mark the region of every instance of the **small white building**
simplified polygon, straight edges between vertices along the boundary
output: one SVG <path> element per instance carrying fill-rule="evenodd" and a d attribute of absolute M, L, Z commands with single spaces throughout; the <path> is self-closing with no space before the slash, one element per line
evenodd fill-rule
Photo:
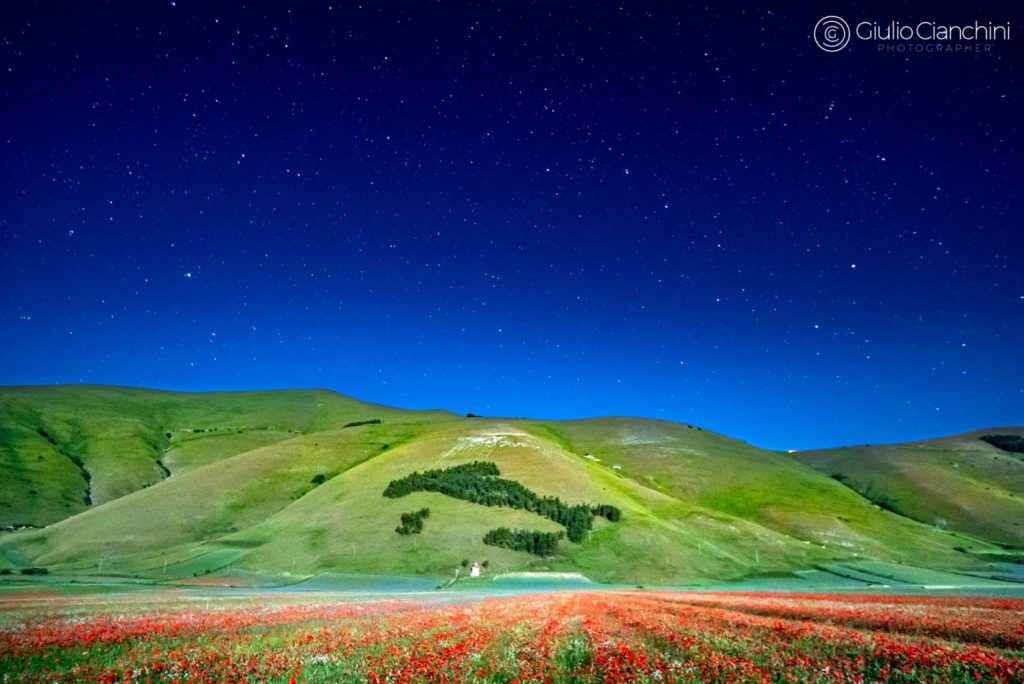
<path fill-rule="evenodd" d="M 481 573 L 481 568 L 479 563 L 474 562 L 471 567 L 470 572 L 470 577 L 479 577 Z"/>

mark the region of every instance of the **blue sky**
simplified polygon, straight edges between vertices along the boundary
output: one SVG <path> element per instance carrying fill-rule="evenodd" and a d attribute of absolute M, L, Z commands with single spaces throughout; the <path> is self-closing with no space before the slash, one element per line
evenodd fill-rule
<path fill-rule="evenodd" d="M 105 383 L 189 390 L 324 387 L 385 405 L 554 418 L 632 414 L 695 423 L 757 444 L 780 449 L 907 440 L 1022 422 L 1024 415 L 1024 338 L 1020 46 L 1010 42 L 982 54 L 886 54 L 860 43 L 834 55 L 820 51 L 810 37 L 819 9 L 708 9 L 677 4 L 609 3 L 583 9 L 539 4 L 347 8 L 321 3 L 273 9 L 182 2 L 143 7 L 81 8 L 58 14 L 32 3 L 2 9 L 0 198 L 0 383 Z"/>

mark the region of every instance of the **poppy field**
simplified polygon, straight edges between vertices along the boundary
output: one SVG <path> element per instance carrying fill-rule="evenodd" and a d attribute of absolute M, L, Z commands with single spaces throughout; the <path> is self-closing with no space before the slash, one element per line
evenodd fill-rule
<path fill-rule="evenodd" d="M 333 595 L 246 595 L 205 598 L 179 594 L 140 594 L 88 600 L 51 594 L 22 594 L 0 598 L 0 682 L 365 682 L 393 684 L 411 682 L 1024 682 L 1024 600 L 991 598 L 607 591 L 573 592 L 497 597 L 437 594 L 429 597 L 368 600 Z"/>

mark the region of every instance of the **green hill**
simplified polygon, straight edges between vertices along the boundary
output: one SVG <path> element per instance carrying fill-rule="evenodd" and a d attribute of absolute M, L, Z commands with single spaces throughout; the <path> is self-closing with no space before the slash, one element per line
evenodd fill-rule
<path fill-rule="evenodd" d="M 98 386 L 0 387 L 0 526 L 43 526 L 163 481 L 168 475 L 187 472 L 229 457 L 351 421 L 407 413 L 365 403 L 323 390 L 190 394 Z M 420 413 L 421 421 L 436 414 Z"/>
<path fill-rule="evenodd" d="M 906 444 L 853 447 L 802 452 L 795 455 L 797 460 L 833 477 L 872 501 L 913 519 L 947 529 L 962 531 L 992 541 L 1015 546 L 1024 545 L 1024 453 L 998 448 L 982 438 L 993 435 L 1014 436 L 1024 435 L 1024 428 L 994 428 L 951 437 Z M 1008 440 L 1005 445 L 1011 450 L 1013 442 Z"/>
<path fill-rule="evenodd" d="M 644 419 L 610 418 L 565 422 L 459 417 L 445 411 L 405 411 L 360 402 L 328 391 L 186 394 L 108 387 L 65 386 L 0 388 L 0 515 L 5 528 L 33 526 L 0 534 L 3 562 L 12 568 L 35 566 L 60 574 L 119 575 L 174 580 L 214 577 L 270 582 L 319 574 L 448 577 L 463 560 L 488 561 L 488 574 L 525 571 L 579 572 L 596 581 L 656 584 L 715 581 L 807 571 L 851 573 L 912 565 L 956 572 L 984 570 L 985 559 L 1002 549 L 973 535 L 1005 541 L 949 518 L 948 530 L 938 529 L 925 515 L 908 517 L 879 507 L 847 479 L 837 480 L 816 454 L 790 455 L 767 451 L 692 426 Z M 583 512 L 601 504 L 621 512 L 621 519 L 597 515 L 579 543 L 564 537 L 567 527 L 528 508 L 485 505 L 434 491 L 416 490 L 393 499 L 382 495 L 389 483 L 419 473 L 475 462 L 494 464 L 511 490 Z M 498 528 L 561 534 L 555 553 L 542 555 L 484 544 L 485 534 Z M 1022 482 L 985 465 L 994 486 L 973 492 L 981 509 L 1004 515 L 995 502 L 1022 494 Z M 401 515 L 428 508 L 420 533 L 396 534 Z M 920 501 L 930 501 L 926 482 L 914 488 Z M 983 442 L 981 451 L 990 461 L 995 447 Z M 480 481 L 459 484 L 479 493 Z"/>

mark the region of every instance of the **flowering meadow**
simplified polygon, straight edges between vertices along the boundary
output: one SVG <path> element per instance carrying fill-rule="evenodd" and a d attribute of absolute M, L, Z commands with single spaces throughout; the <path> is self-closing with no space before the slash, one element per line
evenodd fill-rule
<path fill-rule="evenodd" d="M 377 683 L 424 682 L 1024 682 L 1024 600 L 966 597 L 953 598 L 843 595 L 634 592 L 601 591 L 492 597 L 444 594 L 422 598 L 355 600 L 337 595 L 256 595 L 214 598 L 168 593 L 85 599 L 40 593 L 0 596 L 0 682 L 366 682 Z"/>

